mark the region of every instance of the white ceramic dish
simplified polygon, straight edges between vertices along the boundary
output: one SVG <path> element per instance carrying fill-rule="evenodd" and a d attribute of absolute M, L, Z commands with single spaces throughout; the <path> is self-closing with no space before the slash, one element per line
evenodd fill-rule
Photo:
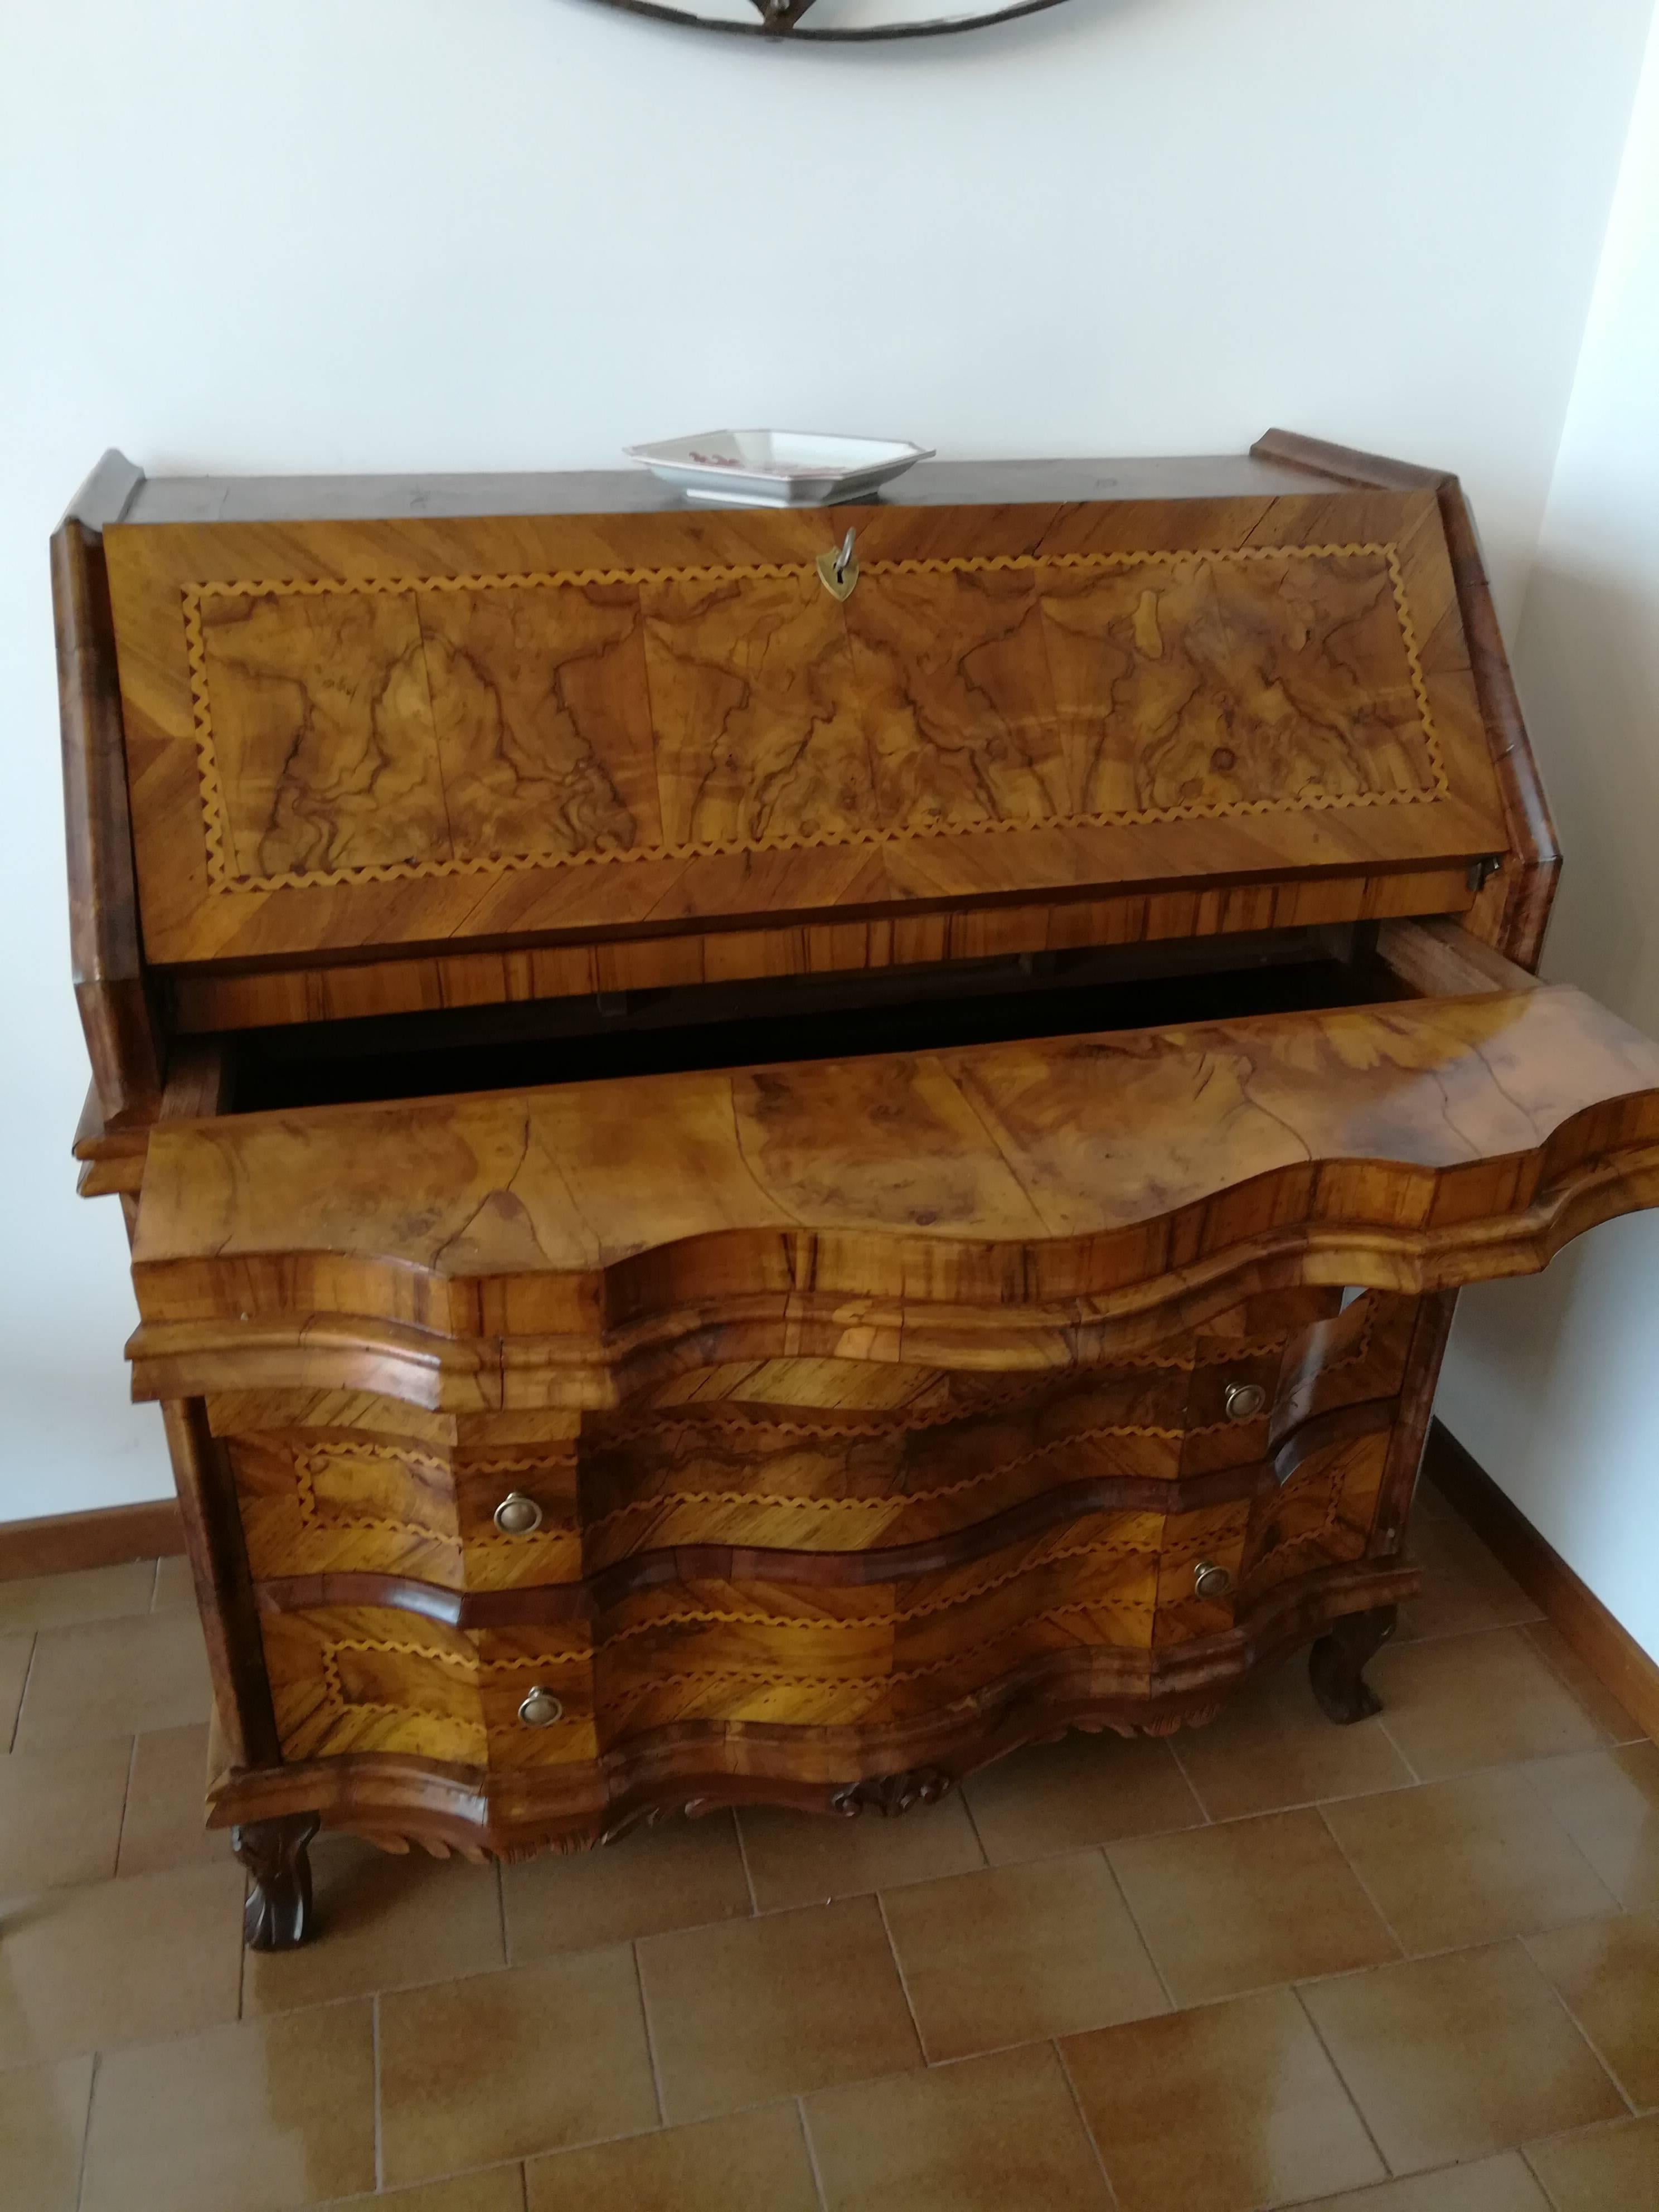
<path fill-rule="evenodd" d="M 626 453 L 690 500 L 716 504 L 787 507 L 825 506 L 866 497 L 933 453 L 908 441 L 873 440 L 772 429 L 721 429 L 624 449 Z"/>

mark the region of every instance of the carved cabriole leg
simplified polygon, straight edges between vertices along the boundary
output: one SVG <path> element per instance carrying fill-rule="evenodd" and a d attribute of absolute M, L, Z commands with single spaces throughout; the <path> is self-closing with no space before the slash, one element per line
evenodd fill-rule
<path fill-rule="evenodd" d="M 313 1894 L 308 1847 L 320 1824 L 316 1814 L 296 1814 L 269 1819 L 232 1828 L 232 1842 L 235 1855 L 252 1878 L 245 1908 L 244 1931 L 246 1948 L 257 1951 L 287 1950 L 305 1942 L 313 1932 Z"/>
<path fill-rule="evenodd" d="M 1391 1606 L 1340 1618 L 1310 1651 L 1310 1680 L 1318 1705 L 1332 1721 L 1344 1725 L 1354 1723 L 1380 1711 L 1382 1702 L 1363 1679 L 1363 1668 L 1395 1630 L 1398 1609 Z"/>

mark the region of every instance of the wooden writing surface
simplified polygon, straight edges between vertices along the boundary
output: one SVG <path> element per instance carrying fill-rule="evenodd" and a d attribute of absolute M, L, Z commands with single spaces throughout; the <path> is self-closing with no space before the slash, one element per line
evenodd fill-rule
<path fill-rule="evenodd" d="M 146 945 L 153 961 L 190 963 L 559 933 L 629 931 L 1156 884 L 1423 868 L 1503 851 L 1505 832 L 1434 498 L 1425 491 L 1017 507 L 508 517 L 484 520 L 112 526 L 107 534 Z M 849 524 L 858 532 L 860 576 L 844 603 L 825 590 L 815 562 Z"/>
<path fill-rule="evenodd" d="M 1583 1227 L 1659 1199 L 1659 1048 L 1573 989 L 1541 986 L 1522 992 L 902 1054 L 159 1124 L 146 1166 L 132 1267 L 143 1324 L 132 1348 L 140 1389 L 176 1394 L 275 1381 L 370 1388 L 454 1408 L 615 1403 L 676 1359 L 814 1355 L 956 1367 L 1085 1364 L 1256 1290 L 1342 1282 L 1418 1292 L 1537 1267 Z"/>

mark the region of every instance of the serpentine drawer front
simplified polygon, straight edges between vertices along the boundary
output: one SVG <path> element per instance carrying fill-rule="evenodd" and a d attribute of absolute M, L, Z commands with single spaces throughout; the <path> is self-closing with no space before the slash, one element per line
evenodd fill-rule
<path fill-rule="evenodd" d="M 289 1945 L 312 1924 L 306 1845 L 319 1823 L 469 1852 L 581 1847 L 672 1810 L 748 1800 L 839 1814 L 927 1803 L 984 1761 L 1072 1728 L 1162 1733 L 1206 1719 L 1255 1668 L 1308 1644 L 1312 1693 L 1338 1723 L 1376 1710 L 1362 1670 L 1413 1589 L 1409 1502 L 1458 1286 L 1539 1268 L 1574 1234 L 1659 1199 L 1659 1048 L 1536 967 L 1559 864 L 1466 505 L 1453 477 L 1272 432 L 1249 454 L 1197 459 L 918 465 L 887 499 L 828 513 L 690 509 L 642 475 L 154 481 L 109 454 L 53 538 L 76 993 L 94 1079 L 75 1144 L 83 1191 L 118 1196 L 133 1244 L 132 1384 L 165 1418 L 216 1688 L 209 1806 L 250 1870 L 249 1941 Z"/>

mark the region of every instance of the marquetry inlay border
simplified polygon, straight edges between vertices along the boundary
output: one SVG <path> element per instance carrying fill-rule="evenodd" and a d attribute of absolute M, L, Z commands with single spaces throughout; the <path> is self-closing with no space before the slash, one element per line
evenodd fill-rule
<path fill-rule="evenodd" d="M 1386 562 L 1402 644 L 1432 775 L 1426 785 L 1365 793 L 1302 793 L 1265 799 L 1182 803 L 1160 807 L 944 824 L 867 826 L 810 835 L 791 832 L 740 841 L 673 844 L 663 842 L 574 853 L 547 849 L 259 874 L 237 874 L 228 861 L 229 826 L 215 738 L 202 617 L 203 602 L 218 598 L 442 593 L 704 581 L 722 579 L 811 579 L 811 564 L 770 562 L 654 568 L 590 568 L 499 574 L 209 581 L 184 587 L 181 595 L 210 887 L 218 893 L 234 893 L 672 860 L 712 859 L 763 851 L 871 847 L 1054 830 L 1124 828 L 1437 803 L 1450 793 L 1443 752 L 1435 725 L 1395 543 L 1390 541 L 1325 545 L 1118 551 L 1101 554 L 967 556 L 938 559 L 871 560 L 862 565 L 863 577 L 1048 569 L 1100 573 L 1146 567 L 1247 567 L 1253 563 L 1380 556 Z"/>

